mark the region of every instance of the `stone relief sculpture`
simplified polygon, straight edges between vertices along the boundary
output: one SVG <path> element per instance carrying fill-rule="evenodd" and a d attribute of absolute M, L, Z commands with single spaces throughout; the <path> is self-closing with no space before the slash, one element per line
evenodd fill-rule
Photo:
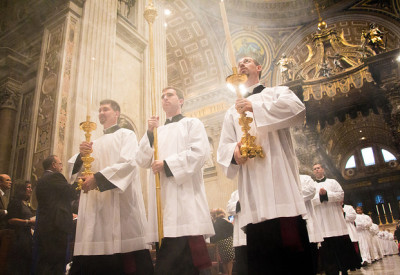
<path fill-rule="evenodd" d="M 283 82 L 287 82 L 293 80 L 293 69 L 294 65 L 293 61 L 295 61 L 291 58 L 288 58 L 285 53 L 283 53 L 280 59 L 280 60 L 275 64 L 280 66 L 280 71 L 283 81 Z"/>
<path fill-rule="evenodd" d="M 386 50 L 385 44 L 383 40 L 383 37 L 385 33 L 381 31 L 378 27 L 376 27 L 375 23 L 371 23 L 369 27 L 370 29 L 366 31 L 364 30 L 363 29 L 361 38 L 363 42 L 363 48 L 370 46 L 375 52 L 377 54 L 382 52 Z"/>

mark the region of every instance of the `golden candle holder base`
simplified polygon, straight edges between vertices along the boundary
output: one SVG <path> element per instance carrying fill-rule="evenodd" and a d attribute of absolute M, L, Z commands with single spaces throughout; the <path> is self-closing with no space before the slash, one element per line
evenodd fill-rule
<path fill-rule="evenodd" d="M 240 113 L 239 124 L 241 127 L 243 134 L 241 140 L 241 145 L 240 152 L 243 157 L 249 158 L 253 158 L 257 156 L 264 158 L 264 154 L 263 150 L 261 146 L 255 144 L 256 137 L 252 136 L 249 132 L 250 128 L 250 124 L 253 120 L 253 118 L 247 116 L 245 112 Z M 233 85 L 236 91 L 238 98 L 243 98 L 239 90 L 239 86 L 247 81 L 247 76 L 244 74 L 238 74 L 237 67 L 232 67 L 233 74 L 227 77 L 226 80 L 229 84 Z"/>
<path fill-rule="evenodd" d="M 80 129 L 84 131 L 85 133 L 85 139 L 88 143 L 89 142 L 91 141 L 91 132 L 95 130 L 97 127 L 96 123 L 90 121 L 90 116 L 87 116 L 87 120 L 81 123 L 80 124 Z M 87 154 L 81 156 L 81 158 L 83 162 L 84 172 L 83 170 L 82 175 L 86 177 L 87 176 L 95 174 L 91 171 L 91 169 L 92 163 L 95 159 L 91 156 L 92 150 Z M 78 181 L 78 185 L 76 189 L 77 190 L 82 190 L 82 187 L 83 181 L 81 177 Z M 100 190 L 97 187 L 96 190 Z"/>
<path fill-rule="evenodd" d="M 378 215 L 379 223 L 379 225 L 383 225 L 381 220 L 380 215 Z"/>
<path fill-rule="evenodd" d="M 385 224 L 388 224 L 388 222 L 386 214 L 384 214 L 385 222 Z"/>

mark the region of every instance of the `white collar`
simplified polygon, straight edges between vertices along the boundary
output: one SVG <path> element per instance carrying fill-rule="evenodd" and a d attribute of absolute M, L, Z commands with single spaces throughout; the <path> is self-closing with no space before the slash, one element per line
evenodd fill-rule
<path fill-rule="evenodd" d="M 0 193 L 2 197 L 3 195 L 4 197 L 5 193 L 0 187 Z"/>

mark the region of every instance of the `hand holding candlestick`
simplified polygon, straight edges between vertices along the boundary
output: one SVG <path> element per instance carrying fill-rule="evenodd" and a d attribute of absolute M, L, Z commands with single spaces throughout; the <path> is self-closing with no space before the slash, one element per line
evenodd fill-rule
<path fill-rule="evenodd" d="M 226 37 L 226 41 L 229 58 L 232 68 L 233 74 L 226 78 L 226 82 L 232 85 L 235 89 L 238 98 L 243 98 L 239 90 L 239 86 L 247 82 L 247 76 L 244 74 L 238 74 L 234 52 L 227 17 L 223 0 L 221 0 L 220 5 L 220 9 Z M 240 153 L 245 158 L 253 158 L 257 156 L 263 158 L 264 154 L 261 146 L 255 144 L 255 137 L 249 134 L 250 124 L 253 120 L 253 118 L 247 116 L 245 112 L 240 112 L 239 125 L 240 125 L 243 133 L 241 140 Z"/>
<path fill-rule="evenodd" d="M 91 132 L 95 130 L 97 127 L 96 123 L 90 121 L 90 113 L 92 101 L 93 94 L 94 76 L 94 64 L 95 59 L 93 56 L 91 59 L 91 77 L 90 86 L 87 98 L 87 114 L 86 121 L 80 123 L 80 129 L 85 132 L 85 139 L 87 143 L 91 143 Z M 91 149 L 85 153 L 81 153 L 81 158 L 83 162 L 84 172 L 83 170 L 82 174 L 84 178 L 88 178 L 94 174 L 91 170 L 91 163 L 95 160 L 91 155 L 92 151 Z M 81 177 L 78 181 L 78 185 L 76 190 L 82 190 L 83 180 Z M 95 189 L 98 190 L 98 188 Z"/>

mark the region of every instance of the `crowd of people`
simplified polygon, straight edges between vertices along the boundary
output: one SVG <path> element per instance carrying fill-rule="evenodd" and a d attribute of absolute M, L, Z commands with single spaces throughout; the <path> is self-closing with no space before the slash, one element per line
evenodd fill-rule
<path fill-rule="evenodd" d="M 1 247 L 11 244 L 7 258 L 8 270 L 1 265 L 5 274 L 65 274 L 67 262 L 72 261 L 68 274 L 133 274 L 137 275 L 166 274 L 210 274 L 211 261 L 207 245 L 208 238 L 215 245 L 225 273 L 232 274 L 234 261 L 236 274 L 316 274 L 322 272 L 329 274 L 342 274 L 398 252 L 392 234 L 380 231 L 358 207 L 356 214 L 351 205 L 343 205 L 344 191 L 336 180 L 326 178 L 323 166 L 316 163 L 312 169 L 314 176 L 300 175 L 289 128 L 304 123 L 305 105 L 288 87 L 265 87 L 260 84 L 261 65 L 251 57 L 242 57 L 238 63 L 239 73 L 247 75 L 246 97 L 237 99 L 235 104 L 227 110 L 223 123 L 217 155 L 217 161 L 228 178 L 237 178 L 239 188 L 231 196 L 226 210 L 234 219 L 233 224 L 229 222 L 224 209 L 209 210 L 204 184 L 202 168 L 210 156 L 210 147 L 205 127 L 199 119 L 186 117 L 182 115 L 183 92 L 174 87 L 165 87 L 161 93 L 161 103 L 167 119 L 161 126 L 158 116 L 151 116 L 147 122 L 147 131 L 139 141 L 133 131 L 119 127 L 120 106 L 116 101 L 107 99 L 100 102 L 99 121 L 105 134 L 91 142 L 84 141 L 80 144 L 76 154 L 69 159 L 67 170 L 64 177 L 62 162 L 58 156 L 50 155 L 43 162 L 44 173 L 37 183 L 36 192 L 38 207 L 34 212 L 29 204 L 32 191 L 30 182 L 15 184 L 12 199 L 8 204 L 8 195 L 12 179 L 7 175 L 0 175 L 1 215 L 1 228 L 9 228 L 14 234 L 11 242 L 1 238 Z M 249 158 L 242 154 L 242 129 L 238 119 L 244 113 L 251 121 L 251 133 L 264 152 L 265 158 Z M 149 183 L 147 197 L 147 215 L 139 174 L 139 167 L 149 169 Z M 85 158 L 92 153 L 94 174 L 82 174 Z M 79 195 L 73 185 L 78 179 L 82 180 Z M 152 243 L 157 248 L 155 263 L 150 251 Z M 77 211 L 73 211 L 74 200 L 79 202 Z M 156 158 L 154 145 L 158 145 Z"/>

